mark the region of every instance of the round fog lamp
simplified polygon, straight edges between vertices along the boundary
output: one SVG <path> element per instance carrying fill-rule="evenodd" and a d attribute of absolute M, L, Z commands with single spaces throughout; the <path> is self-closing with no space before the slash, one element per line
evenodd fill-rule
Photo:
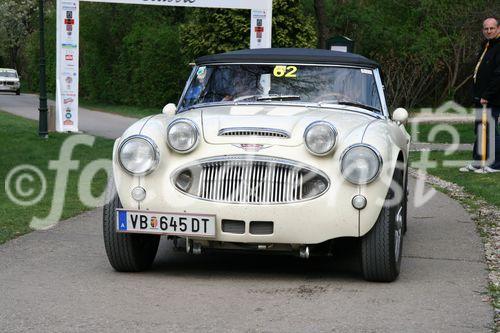
<path fill-rule="evenodd" d="M 359 210 L 360 210 L 366 207 L 367 201 L 365 197 L 361 195 L 357 195 L 353 197 L 352 202 L 353 207 Z"/>
<path fill-rule="evenodd" d="M 145 189 L 139 186 L 133 189 L 131 193 L 132 198 L 137 201 L 142 201 L 144 200 L 146 196 L 146 192 Z"/>
<path fill-rule="evenodd" d="M 191 187 L 193 179 L 192 174 L 190 170 L 185 170 L 185 171 L 178 175 L 176 181 L 176 186 L 180 189 L 185 192 L 188 192 Z"/>

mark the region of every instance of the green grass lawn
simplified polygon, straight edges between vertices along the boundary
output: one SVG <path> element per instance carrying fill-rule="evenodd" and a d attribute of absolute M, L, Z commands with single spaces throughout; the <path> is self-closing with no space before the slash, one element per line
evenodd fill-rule
<path fill-rule="evenodd" d="M 45 218 L 50 210 L 55 180 L 56 171 L 48 169 L 49 160 L 58 160 L 60 147 L 69 134 L 51 133 L 49 139 L 45 140 L 40 139 L 37 134 L 37 122 L 11 115 L 0 111 L 0 178 L 2 182 L 0 193 L 0 244 L 19 235 L 26 233 L 30 231 L 29 225 L 33 216 Z M 10 170 L 17 166 L 23 164 L 32 165 L 40 169 L 47 180 L 46 195 L 36 204 L 32 206 L 20 206 L 12 202 L 7 195 L 5 188 L 6 177 Z M 80 162 L 78 170 L 70 171 L 62 217 L 64 219 L 78 214 L 90 208 L 81 203 L 79 199 L 77 186 L 81 171 L 90 162 L 96 159 L 103 158 L 111 159 L 113 141 L 97 137 L 93 146 L 79 145 L 75 146 L 71 158 Z M 106 180 L 106 173 L 101 169 L 92 180 L 91 188 L 93 196 L 99 196 L 105 188 Z M 20 184 L 21 188 L 27 195 L 31 187 L 35 192 L 27 199 L 33 199 L 41 188 L 41 181 L 31 180 L 26 178 Z M 15 188 L 15 183 L 11 188 Z"/>
<path fill-rule="evenodd" d="M 457 167 L 443 167 L 443 160 L 471 160 L 471 152 L 467 151 L 455 152 L 450 156 L 445 156 L 443 152 L 431 152 L 429 160 L 438 162 L 437 168 L 433 168 L 427 169 L 427 172 L 432 175 L 464 187 L 466 191 L 498 207 L 500 207 L 500 173 L 488 174 L 477 174 L 472 172 L 466 173 L 459 172 Z M 421 152 L 412 152 L 410 155 L 410 161 L 412 162 L 419 161 Z"/>
<path fill-rule="evenodd" d="M 429 138 L 429 135 L 432 129 L 440 123 L 435 124 L 427 123 L 419 123 L 415 133 L 418 135 L 418 142 L 448 143 L 452 143 L 452 137 L 450 133 L 446 131 L 440 131 L 432 142 Z M 460 137 L 460 143 L 473 143 L 475 139 L 473 123 L 456 123 L 454 124 L 447 124 L 454 127 L 457 131 Z M 411 135 L 413 130 L 412 124 L 407 124 L 406 129 Z"/>
<path fill-rule="evenodd" d="M 117 114 L 130 117 L 141 118 L 152 115 L 161 113 L 163 108 L 155 108 L 143 107 L 120 105 L 111 105 L 103 103 L 98 103 L 80 100 L 80 106 L 91 110 L 95 110 L 100 111 Z"/>

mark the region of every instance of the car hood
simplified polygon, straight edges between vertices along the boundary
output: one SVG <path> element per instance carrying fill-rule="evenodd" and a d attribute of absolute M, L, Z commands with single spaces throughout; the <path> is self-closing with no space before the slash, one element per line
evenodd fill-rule
<path fill-rule="evenodd" d="M 304 131 L 308 125 L 315 121 L 322 120 L 328 121 L 336 127 L 340 141 L 356 129 L 365 126 L 375 117 L 354 111 L 348 107 L 328 108 L 277 105 L 237 105 L 235 106 L 228 106 L 206 107 L 201 110 L 203 133 L 205 141 L 212 144 L 264 144 L 290 146 L 297 146 L 303 144 L 303 137 Z M 267 136 L 255 135 L 255 132 L 268 132 L 289 134 L 289 139 L 273 135 Z M 239 134 L 229 135 L 221 135 L 220 131 L 247 131 Z"/>

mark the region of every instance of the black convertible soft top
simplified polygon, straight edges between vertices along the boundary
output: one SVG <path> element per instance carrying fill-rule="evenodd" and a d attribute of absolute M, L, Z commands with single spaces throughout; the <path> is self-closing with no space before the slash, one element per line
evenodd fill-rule
<path fill-rule="evenodd" d="M 203 56 L 195 60 L 197 65 L 228 63 L 278 63 L 315 64 L 346 65 L 373 68 L 379 68 L 379 65 L 375 62 L 362 56 L 357 54 L 319 49 L 289 48 L 267 48 L 263 49 L 247 49 L 212 55 Z"/>

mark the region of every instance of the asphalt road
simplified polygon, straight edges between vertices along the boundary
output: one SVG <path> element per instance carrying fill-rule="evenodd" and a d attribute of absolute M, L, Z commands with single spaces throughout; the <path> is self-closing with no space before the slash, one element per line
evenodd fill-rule
<path fill-rule="evenodd" d="M 171 242 L 163 239 L 152 270 L 144 273 L 116 273 L 108 264 L 102 240 L 100 208 L 59 223 L 51 230 L 34 232 L 0 245 L 0 332 L 84 332 L 95 331 L 119 332 L 123 331 L 146 332 L 336 332 L 487 332 L 492 325 L 493 311 L 489 303 L 483 301 L 487 278 L 482 246 L 473 222 L 460 205 L 439 192 L 435 197 L 423 207 L 413 207 L 413 195 L 410 196 L 409 230 L 404 242 L 402 271 L 398 281 L 388 284 L 364 282 L 360 276 L 355 248 L 341 247 L 333 258 L 313 258 L 305 261 L 295 257 L 214 253 L 191 256 L 173 249 Z M 0 109 L 5 109 L 5 99 L 0 95 Z M 412 180 L 410 191 L 415 187 Z"/>
<path fill-rule="evenodd" d="M 112 139 L 119 137 L 123 132 L 127 128 L 138 119 L 97 111 L 93 111 L 79 107 L 79 131 Z M 30 119 L 39 120 L 38 103 L 38 95 L 30 94 L 21 94 L 20 96 L 10 93 L 0 92 L 0 110 L 1 110 Z M 49 101 L 49 105 L 54 105 L 54 101 Z"/>
<path fill-rule="evenodd" d="M 404 245 L 402 272 L 398 280 L 389 284 L 371 283 L 361 280 L 355 253 L 336 253 L 336 259 L 326 257 L 303 260 L 296 257 L 210 253 L 193 256 L 174 250 L 171 242 L 164 239 L 151 271 L 131 274 L 115 272 L 108 264 L 102 240 L 100 208 L 62 222 L 52 230 L 34 232 L 0 246 L 0 331 L 7 332 L 99 332 L 103 331 L 166 332 L 394 332 L 487 332 L 492 320 L 492 307 L 482 300 L 487 278 L 482 246 L 473 223 L 460 205 L 439 192 L 424 208 L 410 208 L 409 230 Z"/>

